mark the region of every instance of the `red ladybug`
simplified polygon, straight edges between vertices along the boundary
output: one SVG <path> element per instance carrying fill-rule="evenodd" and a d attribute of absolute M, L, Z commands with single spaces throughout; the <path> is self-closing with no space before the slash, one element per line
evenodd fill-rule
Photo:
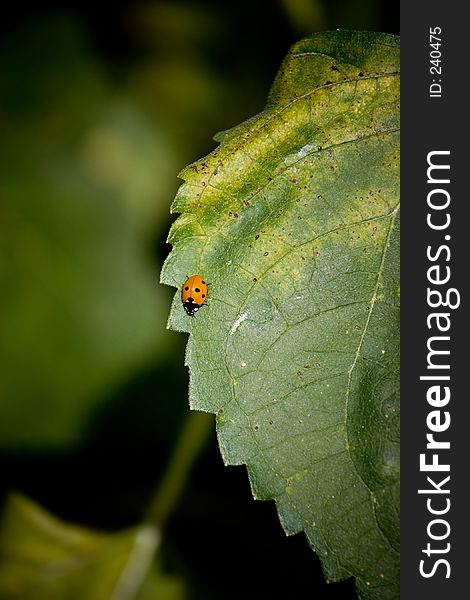
<path fill-rule="evenodd" d="M 208 288 L 207 284 L 200 275 L 193 275 L 187 279 L 182 288 L 182 303 L 185 310 L 189 316 L 193 316 L 205 302 L 207 295 Z"/>

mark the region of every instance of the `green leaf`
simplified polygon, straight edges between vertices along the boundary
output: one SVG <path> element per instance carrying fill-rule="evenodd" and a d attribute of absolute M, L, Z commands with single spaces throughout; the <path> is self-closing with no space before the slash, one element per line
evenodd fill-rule
<path fill-rule="evenodd" d="M 167 600 L 181 600 L 186 596 L 182 583 L 173 576 L 164 575 L 153 560 L 160 541 L 159 531 L 147 524 L 133 529 L 112 534 L 98 533 L 64 522 L 51 515 L 30 500 L 15 494 L 9 499 L 0 530 L 0 597 L 10 600 L 84 600 L 146 600 L 152 598 Z"/>
<path fill-rule="evenodd" d="M 188 275 L 199 272 L 209 283 L 209 301 L 193 318 L 186 316 L 176 292 L 168 326 L 191 333 L 185 358 L 190 370 L 190 405 L 194 409 L 216 413 L 219 444 L 226 464 L 246 464 L 255 498 L 275 500 L 283 527 L 289 535 L 303 530 L 322 562 L 326 578 L 335 581 L 354 575 L 360 596 L 384 599 L 398 597 L 399 468 L 398 365 L 399 288 L 398 271 L 399 149 L 399 41 L 388 34 L 339 31 L 315 34 L 295 44 L 282 64 L 264 112 L 216 138 L 222 143 L 210 155 L 186 168 L 181 175 L 184 181 L 171 208 L 180 214 L 168 237 L 174 247 L 163 268 L 161 282 L 179 287 Z"/>

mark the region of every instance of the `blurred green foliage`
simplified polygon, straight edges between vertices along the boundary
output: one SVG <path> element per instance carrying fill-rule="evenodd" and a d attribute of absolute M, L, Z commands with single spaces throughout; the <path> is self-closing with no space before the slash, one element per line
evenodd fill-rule
<path fill-rule="evenodd" d="M 177 600 L 186 597 L 183 583 L 175 577 L 164 575 L 156 565 L 149 569 L 161 539 L 157 532 L 148 525 L 113 534 L 99 533 L 65 523 L 54 517 L 29 500 L 20 496 L 13 496 L 8 502 L 0 531 L 0 597 L 12 599 L 63 600 L 101 600 L 109 598 L 113 600 L 124 600 L 130 598 L 137 600 L 155 599 L 164 600 Z"/>
<path fill-rule="evenodd" d="M 164 296 L 155 283 L 157 270 L 146 250 L 147 223 L 163 217 L 162 204 L 169 190 L 168 178 L 155 178 L 156 167 L 168 174 L 176 168 L 170 142 L 131 104 L 112 92 L 104 74 L 83 51 L 76 30 L 69 21 L 57 21 L 24 33 L 23 40 L 14 39 L 15 48 L 24 49 L 17 55 L 8 47 L 1 62 L 4 133 L 1 160 L 1 313 L 0 363 L 3 370 L 0 397 L 0 444 L 16 447 L 61 444 L 76 441 L 91 406 L 111 387 L 126 379 L 140 365 L 154 359 L 164 340 Z"/>

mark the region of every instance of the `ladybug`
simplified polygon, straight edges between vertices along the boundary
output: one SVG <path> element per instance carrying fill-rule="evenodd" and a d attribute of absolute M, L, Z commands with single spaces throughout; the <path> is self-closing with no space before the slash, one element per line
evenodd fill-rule
<path fill-rule="evenodd" d="M 207 284 L 200 275 L 191 275 L 182 286 L 182 303 L 185 310 L 189 316 L 193 316 L 205 302 L 207 295 L 208 288 Z"/>

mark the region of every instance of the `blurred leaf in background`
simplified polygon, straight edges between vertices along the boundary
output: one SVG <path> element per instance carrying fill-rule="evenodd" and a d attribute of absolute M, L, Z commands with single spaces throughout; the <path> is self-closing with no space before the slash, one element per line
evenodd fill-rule
<path fill-rule="evenodd" d="M 21 42 L 16 35 L 0 57 L 3 143 L 1 160 L 0 279 L 1 290 L 0 359 L 2 370 L 0 393 L 0 442 L 2 446 L 52 446 L 76 441 L 89 411 L 98 398 L 156 356 L 164 338 L 164 296 L 155 283 L 157 269 L 151 263 L 146 241 L 149 220 L 153 225 L 168 190 L 168 176 L 176 166 L 171 144 L 137 109 L 115 94 L 100 69 L 86 54 L 73 24 L 62 19 L 24 30 Z"/>
<path fill-rule="evenodd" d="M 98 533 L 63 522 L 49 514 L 34 503 L 20 496 L 12 496 L 8 503 L 0 530 L 0 597 L 9 599 L 66 600 L 124 600 L 132 598 L 136 600 L 156 599 L 163 600 L 179 600 L 186 597 L 183 583 L 173 576 L 164 576 L 153 557 L 161 540 L 158 532 L 148 525 L 113 534 Z"/>

